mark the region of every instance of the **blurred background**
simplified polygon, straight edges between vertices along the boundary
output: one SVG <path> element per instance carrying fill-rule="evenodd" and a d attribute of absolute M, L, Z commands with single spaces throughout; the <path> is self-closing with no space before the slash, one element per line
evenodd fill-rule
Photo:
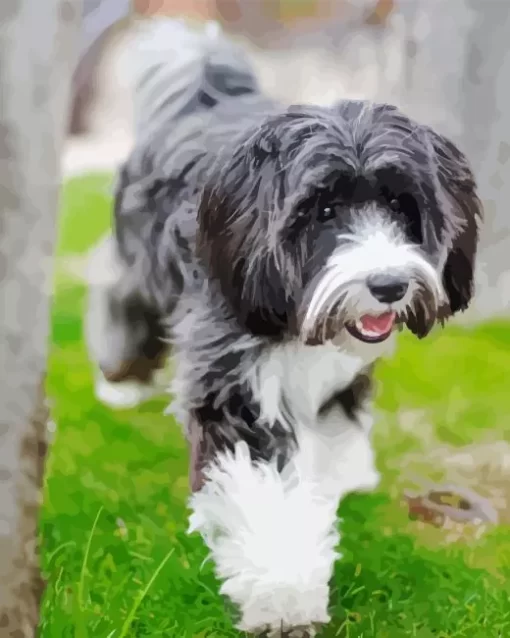
<path fill-rule="evenodd" d="M 396 103 L 416 118 L 450 136 L 467 154 L 473 164 L 487 212 L 477 275 L 477 298 L 464 320 L 471 320 L 507 314 L 510 307 L 510 232 L 508 162 L 510 155 L 510 56 L 506 54 L 510 32 L 510 1 L 491 0 L 134 0 L 132 16 L 118 21 L 91 44 L 84 38 L 85 54 L 76 73 L 72 113 L 64 169 L 67 176 L 95 170 L 113 170 L 131 148 L 130 66 L 126 54 L 139 22 L 158 14 L 198 20 L 216 20 L 235 38 L 242 40 L 251 56 L 264 88 L 272 95 L 286 102 L 310 101 L 325 104 L 344 97 L 359 97 Z M 122 0 L 85 0 L 85 10 L 96 14 L 105 25 L 129 3 Z"/>

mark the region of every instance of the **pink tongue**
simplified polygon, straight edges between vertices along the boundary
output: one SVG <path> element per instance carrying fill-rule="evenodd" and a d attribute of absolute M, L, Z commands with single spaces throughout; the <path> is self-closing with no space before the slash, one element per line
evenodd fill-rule
<path fill-rule="evenodd" d="M 384 334 L 390 331 L 393 326 L 395 318 L 395 312 L 388 312 L 378 316 L 363 315 L 360 320 L 364 330 L 379 334 Z"/>

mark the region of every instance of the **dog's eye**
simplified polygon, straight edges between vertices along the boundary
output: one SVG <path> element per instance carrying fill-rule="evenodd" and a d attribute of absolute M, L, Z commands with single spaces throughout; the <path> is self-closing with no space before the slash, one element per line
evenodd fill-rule
<path fill-rule="evenodd" d="M 318 221 L 321 222 L 325 222 L 330 220 L 334 218 L 335 217 L 335 213 L 334 208 L 330 207 L 325 207 L 320 210 L 318 214 Z"/>
<path fill-rule="evenodd" d="M 306 229 L 310 222 L 310 216 L 309 212 L 306 208 L 296 209 L 291 223 L 285 232 L 287 239 L 291 240 L 295 240 L 300 233 Z"/>
<path fill-rule="evenodd" d="M 395 198 L 392 198 L 389 203 L 389 205 L 392 211 L 395 212 L 399 212 L 401 211 L 401 207 L 399 199 Z"/>

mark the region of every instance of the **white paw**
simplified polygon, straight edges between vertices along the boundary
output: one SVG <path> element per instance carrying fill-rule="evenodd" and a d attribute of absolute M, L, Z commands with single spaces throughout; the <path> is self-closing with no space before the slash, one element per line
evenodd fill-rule
<path fill-rule="evenodd" d="M 309 626 L 283 627 L 276 629 L 267 628 L 267 627 L 259 629 L 256 633 L 260 638 L 314 638 L 317 634 L 317 628 L 311 625 Z"/>
<path fill-rule="evenodd" d="M 97 378 L 95 386 L 95 395 L 98 400 L 104 404 L 114 409 L 131 409 L 159 394 L 161 391 L 158 387 L 133 381 L 127 381 L 112 383 L 108 381 L 102 375 Z"/>
<path fill-rule="evenodd" d="M 313 638 L 317 635 L 317 631 L 314 627 L 310 626 L 311 627 L 299 627 L 290 629 L 283 635 L 287 638 Z"/>

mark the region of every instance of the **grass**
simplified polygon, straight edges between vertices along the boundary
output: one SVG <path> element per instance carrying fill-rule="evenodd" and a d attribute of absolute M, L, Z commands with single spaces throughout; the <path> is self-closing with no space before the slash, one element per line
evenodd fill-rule
<path fill-rule="evenodd" d="M 42 638 L 117 638 L 171 636 L 182 638 L 234 638 L 238 635 L 218 593 L 218 585 L 200 539 L 186 534 L 187 450 L 177 424 L 163 414 L 165 399 L 155 400 L 136 410 L 114 412 L 97 403 L 92 393 L 92 373 L 81 336 L 85 289 L 75 271 L 87 249 L 109 227 L 109 178 L 99 175 L 73 180 L 66 185 L 62 209 L 48 387 L 56 429 L 48 463 L 41 528 L 44 568 L 48 581 L 42 616 Z M 452 476 L 447 460 L 459 450 L 469 449 L 474 463 L 461 476 L 489 492 L 494 477 L 476 464 L 477 454 L 493 441 L 510 442 L 508 374 L 510 367 L 510 324 L 495 322 L 474 328 L 448 327 L 423 343 L 403 334 L 396 358 L 380 365 L 376 443 L 383 484 L 376 494 L 350 497 L 341 505 L 343 558 L 335 568 L 332 601 L 333 622 L 320 634 L 325 637 L 362 638 L 439 637 L 494 638 L 510 635 L 510 545 L 503 525 L 478 536 L 467 528 L 452 541 L 451 532 L 411 521 L 399 496 L 422 476 L 439 481 Z M 504 475 L 499 477 L 499 488 L 510 484 Z"/>

